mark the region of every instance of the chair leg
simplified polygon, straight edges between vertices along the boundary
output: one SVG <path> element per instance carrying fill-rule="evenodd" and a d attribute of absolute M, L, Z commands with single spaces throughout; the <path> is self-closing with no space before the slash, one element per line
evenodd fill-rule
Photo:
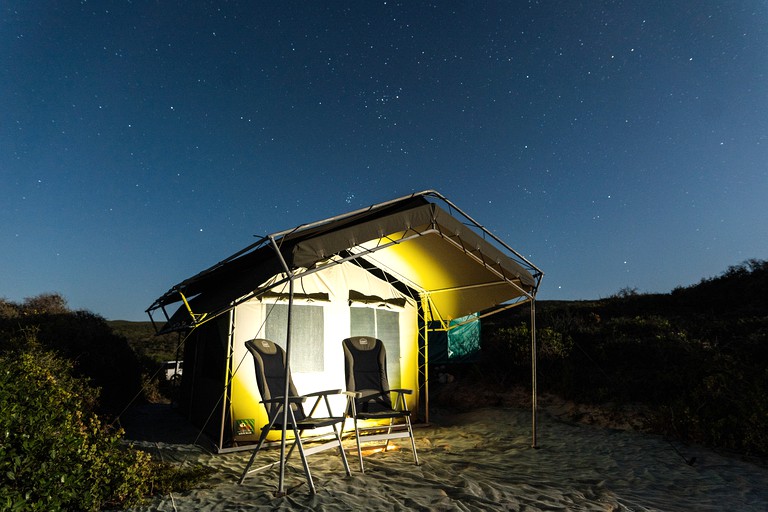
<path fill-rule="evenodd" d="M 285 456 L 285 462 L 287 463 L 289 460 L 293 452 L 296 447 L 296 440 L 294 440 Z"/>
<path fill-rule="evenodd" d="M 310 470 L 306 456 L 303 447 L 301 440 L 301 433 L 298 429 L 294 429 L 295 441 L 295 445 L 298 445 L 299 452 L 308 484 L 311 493 L 316 495 L 316 490 L 312 479 Z"/>
<path fill-rule="evenodd" d="M 345 452 L 343 447 L 342 440 L 342 432 L 339 431 L 334 423 L 333 427 L 334 433 L 338 442 L 339 448 L 340 453 L 342 460 L 347 476 L 351 476 L 351 471 L 349 467 Z"/>
<path fill-rule="evenodd" d="M 409 435 L 413 453 L 415 464 L 418 465 L 420 464 L 418 458 L 412 427 L 411 422 L 409 416 L 405 416 L 405 419 Z"/>
<path fill-rule="evenodd" d="M 358 426 L 357 419 L 355 416 L 354 421 L 355 436 L 356 442 L 358 455 L 361 473 L 365 473 L 362 453 L 360 440 L 360 436 Z"/>
<path fill-rule="evenodd" d="M 389 420 L 389 424 L 387 430 L 387 436 L 391 435 L 393 427 L 394 419 L 395 418 L 390 418 Z M 390 438 L 388 437 L 385 439 L 384 452 L 388 451 L 388 447 L 390 442 Z"/>
<path fill-rule="evenodd" d="M 250 458 L 245 468 L 239 481 L 239 484 L 242 484 L 248 474 L 249 470 L 253 463 L 257 454 L 261 448 L 270 430 L 266 427 L 262 429 L 262 432 L 259 441 Z"/>

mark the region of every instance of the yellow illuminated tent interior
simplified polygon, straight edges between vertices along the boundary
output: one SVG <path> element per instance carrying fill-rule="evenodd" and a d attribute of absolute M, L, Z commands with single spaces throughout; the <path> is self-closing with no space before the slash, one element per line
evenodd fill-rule
<path fill-rule="evenodd" d="M 354 335 L 373 336 L 384 341 L 388 357 L 389 384 L 415 390 L 407 404 L 417 418 L 428 421 L 429 353 L 430 331 L 449 329 L 511 307 L 530 304 L 532 328 L 533 422 L 533 445 L 536 446 L 535 296 L 544 273 L 436 191 L 425 191 L 270 235 L 175 286 L 146 309 L 158 333 L 179 332 L 183 339 L 184 368 L 178 403 L 192 422 L 206 433 L 219 453 L 246 448 L 255 441 L 266 418 L 255 382 L 253 364 L 243 344 L 252 338 L 267 338 L 282 346 L 288 354 L 291 374 L 300 394 L 344 387 L 343 339 Z"/>

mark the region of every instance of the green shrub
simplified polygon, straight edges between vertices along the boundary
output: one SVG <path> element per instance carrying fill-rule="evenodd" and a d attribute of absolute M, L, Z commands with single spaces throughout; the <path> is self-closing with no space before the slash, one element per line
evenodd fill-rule
<path fill-rule="evenodd" d="M 502 327 L 493 331 L 483 343 L 484 375 L 496 385 L 523 384 L 530 380 L 531 342 L 531 334 L 528 324 L 522 323 L 511 327 Z M 568 357 L 573 349 L 573 340 L 568 334 L 564 334 L 549 327 L 542 327 L 537 330 L 537 359 L 540 365 L 547 367 L 562 365 L 562 360 Z"/>
<path fill-rule="evenodd" d="M 0 509 L 9 510 L 98 510 L 102 507 L 137 503 L 147 490 L 147 482 L 151 481 L 153 465 L 149 454 L 128 448 L 121 442 L 122 431 L 106 428 L 92 411 L 97 393 L 84 380 L 71 376 L 71 363 L 33 345 L 28 350 L 7 352 L 0 357 L 0 473 L 3 477 L 0 489 Z"/>
<path fill-rule="evenodd" d="M 703 365 L 701 378 L 686 381 L 668 407 L 661 410 L 658 419 L 658 429 L 675 437 L 698 442 L 710 446 L 761 456 L 768 454 L 768 431 L 765 427 L 768 422 L 768 371 L 764 367 L 766 337 L 755 332 L 755 344 L 751 348 L 748 340 L 741 340 L 738 351 L 732 345 L 728 352 L 715 352 Z"/>

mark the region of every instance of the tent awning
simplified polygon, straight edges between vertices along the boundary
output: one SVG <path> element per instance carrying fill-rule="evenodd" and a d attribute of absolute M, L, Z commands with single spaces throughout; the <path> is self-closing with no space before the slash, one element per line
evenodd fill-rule
<path fill-rule="evenodd" d="M 242 250 L 210 268 L 176 285 L 154 302 L 147 311 L 153 318 L 153 312 L 178 304 L 177 311 L 168 317 L 160 332 L 187 329 L 227 311 L 242 301 L 264 293 L 276 283 L 273 278 L 284 272 L 282 258 L 295 277 L 347 261 L 354 261 L 406 289 L 412 290 L 428 302 L 428 319 L 446 321 L 507 303 L 533 301 L 543 272 L 436 192 L 427 191 L 421 193 L 271 235 Z M 438 205 L 434 199 L 441 200 L 447 209 Z"/>

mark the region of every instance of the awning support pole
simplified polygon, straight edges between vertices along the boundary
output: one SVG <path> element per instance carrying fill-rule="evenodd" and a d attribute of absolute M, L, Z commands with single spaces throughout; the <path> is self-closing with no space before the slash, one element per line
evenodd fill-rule
<path fill-rule="evenodd" d="M 271 243 L 281 262 L 284 269 L 289 277 L 289 296 L 287 320 L 286 331 L 286 345 L 285 349 L 286 365 L 286 371 L 284 385 L 284 397 L 280 455 L 280 464 L 278 488 L 276 493 L 279 497 L 284 495 L 285 458 L 286 438 L 286 432 L 289 415 L 290 369 L 291 334 L 292 309 L 294 293 L 294 276 L 287 264 L 274 237 L 270 236 Z"/>
<path fill-rule="evenodd" d="M 531 300 L 531 356 L 532 378 L 532 448 L 538 448 L 537 439 L 537 346 L 536 333 L 535 310 L 535 300 Z"/>

